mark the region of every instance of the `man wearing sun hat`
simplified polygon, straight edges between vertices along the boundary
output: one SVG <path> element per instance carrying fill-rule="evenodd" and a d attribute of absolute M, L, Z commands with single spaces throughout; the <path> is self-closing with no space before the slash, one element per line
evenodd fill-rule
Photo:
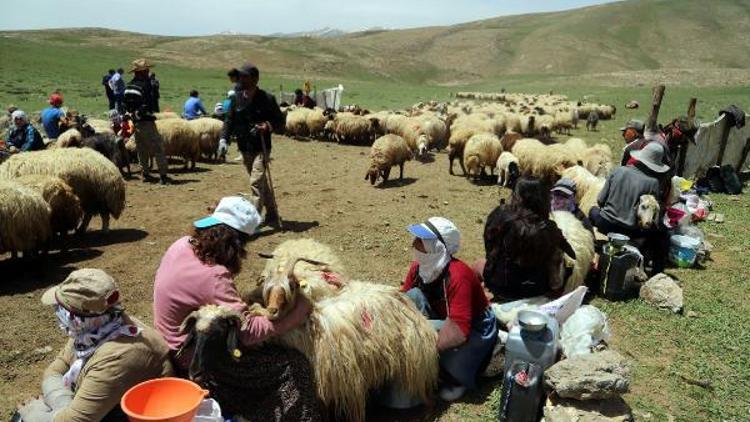
<path fill-rule="evenodd" d="M 259 343 L 271 336 L 281 334 L 297 326 L 305 321 L 311 310 L 310 303 L 302 299 L 288 316 L 272 322 L 264 317 L 250 315 L 247 304 L 240 297 L 234 279 L 239 273 L 246 254 L 246 246 L 262 220 L 255 206 L 245 198 L 233 196 L 221 199 L 210 216 L 194 221 L 190 236 L 183 236 L 170 246 L 163 257 L 155 276 L 153 309 L 155 326 L 167 342 L 175 360 L 178 370 L 187 371 L 192 357 L 191 353 L 183 353 L 180 360 L 176 360 L 176 354 L 188 335 L 180 330 L 182 323 L 189 314 L 205 305 L 213 304 L 227 307 L 244 315 L 245 320 L 240 331 L 240 342 L 247 346 Z"/>
<path fill-rule="evenodd" d="M 665 231 L 660 228 L 657 219 L 657 227 L 650 229 L 639 228 L 637 213 L 641 196 L 646 195 L 653 195 L 656 199 L 663 198 L 661 179 L 670 172 L 670 167 L 663 163 L 665 150 L 657 141 L 647 144 L 643 149 L 631 152 L 635 164 L 616 168 L 608 177 L 597 199 L 599 207 L 593 207 L 589 214 L 591 221 L 603 235 L 612 232 L 623 234 L 633 238 L 646 238 L 647 247 L 653 251 L 654 267 L 654 272 L 661 272 L 665 263 L 668 245 L 668 236 L 665 243 Z"/>
<path fill-rule="evenodd" d="M 401 289 L 415 304 L 420 311 L 431 321 L 438 332 L 437 349 L 440 354 L 440 364 L 443 374 L 439 394 L 444 401 L 454 401 L 461 397 L 468 388 L 474 388 L 476 376 L 489 359 L 495 345 L 498 333 L 495 316 L 491 312 L 488 301 L 478 277 L 466 264 L 455 257 L 460 247 L 460 232 L 453 222 L 443 217 L 432 217 L 422 223 L 409 226 L 408 230 L 414 237 L 412 244 L 415 259 L 412 263 Z"/>
<path fill-rule="evenodd" d="M 150 182 L 154 179 L 150 176 L 149 163 L 149 156 L 155 155 L 161 184 L 169 184 L 168 171 L 168 165 L 163 148 L 162 141 L 156 127 L 154 113 L 159 109 L 157 93 L 149 74 L 152 66 L 145 58 L 133 60 L 130 72 L 135 75 L 126 88 L 124 94 L 125 109 L 132 115 L 135 128 L 136 145 L 144 182 Z"/>
<path fill-rule="evenodd" d="M 168 348 L 159 334 L 152 329 L 129 317 L 124 311 L 120 301 L 120 292 L 114 279 L 100 269 L 82 269 L 74 271 L 60 284 L 47 290 L 42 297 L 42 304 L 54 307 L 59 326 L 70 339 L 44 373 L 42 388 L 42 397 L 29 401 L 17 411 L 24 422 L 69 421 L 92 421 L 125 416 L 119 407 L 120 399 L 127 390 L 142 381 L 172 375 L 172 367 L 168 357 Z"/>

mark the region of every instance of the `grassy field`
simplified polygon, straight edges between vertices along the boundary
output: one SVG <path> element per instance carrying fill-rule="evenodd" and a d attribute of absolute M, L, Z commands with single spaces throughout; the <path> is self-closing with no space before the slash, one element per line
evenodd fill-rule
<path fill-rule="evenodd" d="M 750 421 L 750 329 L 750 304 L 746 301 L 750 290 L 750 229 L 746 224 L 750 211 L 750 200 L 746 194 L 740 197 L 714 196 L 717 211 L 727 215 L 725 224 L 707 223 L 703 225 L 714 247 L 713 261 L 704 269 L 670 270 L 670 274 L 681 280 L 685 289 L 686 311 L 692 311 L 691 317 L 658 311 L 637 300 L 617 304 L 597 299 L 593 303 L 608 314 L 614 330 L 611 346 L 633 360 L 635 369 L 632 392 L 625 397 L 639 420 L 668 420 L 670 416 L 686 421 Z M 600 131 L 595 133 L 576 132 L 589 141 L 605 140 L 612 145 L 621 145 L 617 129 L 630 117 L 644 118 L 651 94 L 650 79 L 633 74 L 631 78 L 575 77 L 560 75 L 535 75 L 494 77 L 479 83 L 448 86 L 380 78 L 354 70 L 351 76 L 313 80 L 319 88 L 343 84 L 345 88 L 344 103 L 356 103 L 373 110 L 400 108 L 426 99 L 449 100 L 451 93 L 461 90 L 499 91 L 540 93 L 552 91 L 568 95 L 572 99 L 588 98 L 596 102 L 617 105 L 618 112 L 615 120 L 602 122 Z M 140 52 L 124 43 L 114 46 L 96 45 L 78 49 L 79 38 L 57 39 L 54 45 L 35 38 L 25 39 L 0 37 L 3 61 L 0 65 L 0 105 L 17 104 L 31 113 L 45 108 L 47 95 L 55 89 L 63 90 L 67 106 L 91 115 L 100 115 L 106 110 L 106 102 L 99 84 L 103 72 L 110 67 L 126 66 Z M 180 110 L 190 88 L 199 89 L 207 107 L 221 99 L 229 86 L 220 66 L 192 68 L 186 63 L 179 65 L 170 60 L 157 61 L 156 71 L 162 83 L 162 109 Z M 750 109 L 750 86 L 704 86 L 700 83 L 673 83 L 668 86 L 661 114 L 662 122 L 685 113 L 690 97 L 698 98 L 697 118 L 705 122 L 714 119 L 719 109 L 732 103 Z M 492 420 L 496 414 L 499 391 L 496 382 L 483 384 L 481 391 L 468 397 L 466 403 L 453 405 L 439 418 L 443 420 Z M 302 78 L 263 73 L 261 85 L 274 92 L 282 84 L 287 91 L 302 83 Z M 687 384 L 682 378 L 710 380 L 712 390 Z M 641 110 L 625 110 L 624 104 L 632 98 L 641 102 Z"/>

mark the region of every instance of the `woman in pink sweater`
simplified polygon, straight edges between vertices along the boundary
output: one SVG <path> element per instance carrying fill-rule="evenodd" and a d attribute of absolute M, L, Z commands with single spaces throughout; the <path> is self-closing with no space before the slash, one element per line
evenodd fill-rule
<path fill-rule="evenodd" d="M 261 220 L 256 208 L 243 197 L 226 197 L 221 200 L 211 216 L 196 221 L 191 236 L 182 237 L 172 244 L 166 252 L 156 273 L 154 289 L 154 325 L 168 343 L 178 373 L 187 374 L 193 355 L 191 348 L 187 348 L 175 359 L 176 352 L 182 347 L 187 335 L 180 330 L 183 321 L 189 314 L 205 305 L 221 305 L 236 311 L 245 317 L 240 331 L 240 340 L 243 346 L 257 345 L 270 337 L 282 334 L 304 323 L 312 309 L 310 303 L 302 298 L 291 313 L 279 320 L 271 321 L 265 317 L 250 315 L 247 305 L 240 297 L 233 279 L 240 271 L 242 261 L 246 255 L 245 247 Z M 285 403 L 276 410 L 283 408 L 283 413 L 295 419 L 312 420 L 307 416 L 317 414 L 317 409 L 311 409 L 310 403 L 315 406 L 314 388 L 303 391 L 312 384 L 309 365 L 297 352 L 289 350 L 281 353 L 274 351 L 274 359 L 268 363 L 260 352 L 258 366 L 265 366 L 257 376 L 267 378 L 270 373 L 284 374 L 293 373 L 292 379 L 279 378 L 258 380 L 248 379 L 248 385 L 256 384 L 268 386 L 270 382 L 278 384 L 279 396 L 289 396 L 281 390 L 294 389 L 311 399 L 303 401 L 298 395 L 294 404 Z M 291 365 L 292 371 L 284 370 Z M 262 351 L 263 347 L 252 350 Z"/>

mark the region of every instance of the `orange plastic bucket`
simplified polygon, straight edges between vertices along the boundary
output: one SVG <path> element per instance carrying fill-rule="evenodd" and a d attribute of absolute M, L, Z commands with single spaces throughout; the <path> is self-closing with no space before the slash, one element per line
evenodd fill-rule
<path fill-rule="evenodd" d="M 129 389 L 123 396 L 121 400 L 121 407 L 131 422 L 191 422 L 194 418 L 201 402 L 209 393 L 193 382 L 185 379 L 177 378 L 160 378 L 143 382 Z"/>

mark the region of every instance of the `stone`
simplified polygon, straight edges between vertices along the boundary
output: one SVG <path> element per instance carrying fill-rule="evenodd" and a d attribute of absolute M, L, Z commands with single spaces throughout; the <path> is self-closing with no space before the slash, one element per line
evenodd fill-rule
<path fill-rule="evenodd" d="M 564 400 L 549 400 L 544 408 L 544 417 L 545 422 L 629 422 L 634 420 L 630 407 L 620 397 L 607 400 L 586 401 Z"/>
<path fill-rule="evenodd" d="M 643 285 L 640 290 L 640 298 L 650 304 L 659 308 L 669 309 L 676 313 L 680 313 L 684 307 L 683 291 L 676 281 L 665 274 L 661 273 L 654 276 Z"/>
<path fill-rule="evenodd" d="M 53 351 L 53 348 L 50 346 L 46 346 L 44 347 L 35 349 L 33 352 L 35 354 L 40 355 L 44 355 L 49 353 Z"/>
<path fill-rule="evenodd" d="M 610 350 L 602 352 L 575 356 L 561 361 L 549 368 L 545 373 L 545 386 L 556 393 L 560 397 L 565 399 L 590 400 L 614 398 L 629 391 L 630 381 L 630 368 L 626 359 L 616 352 Z"/>

